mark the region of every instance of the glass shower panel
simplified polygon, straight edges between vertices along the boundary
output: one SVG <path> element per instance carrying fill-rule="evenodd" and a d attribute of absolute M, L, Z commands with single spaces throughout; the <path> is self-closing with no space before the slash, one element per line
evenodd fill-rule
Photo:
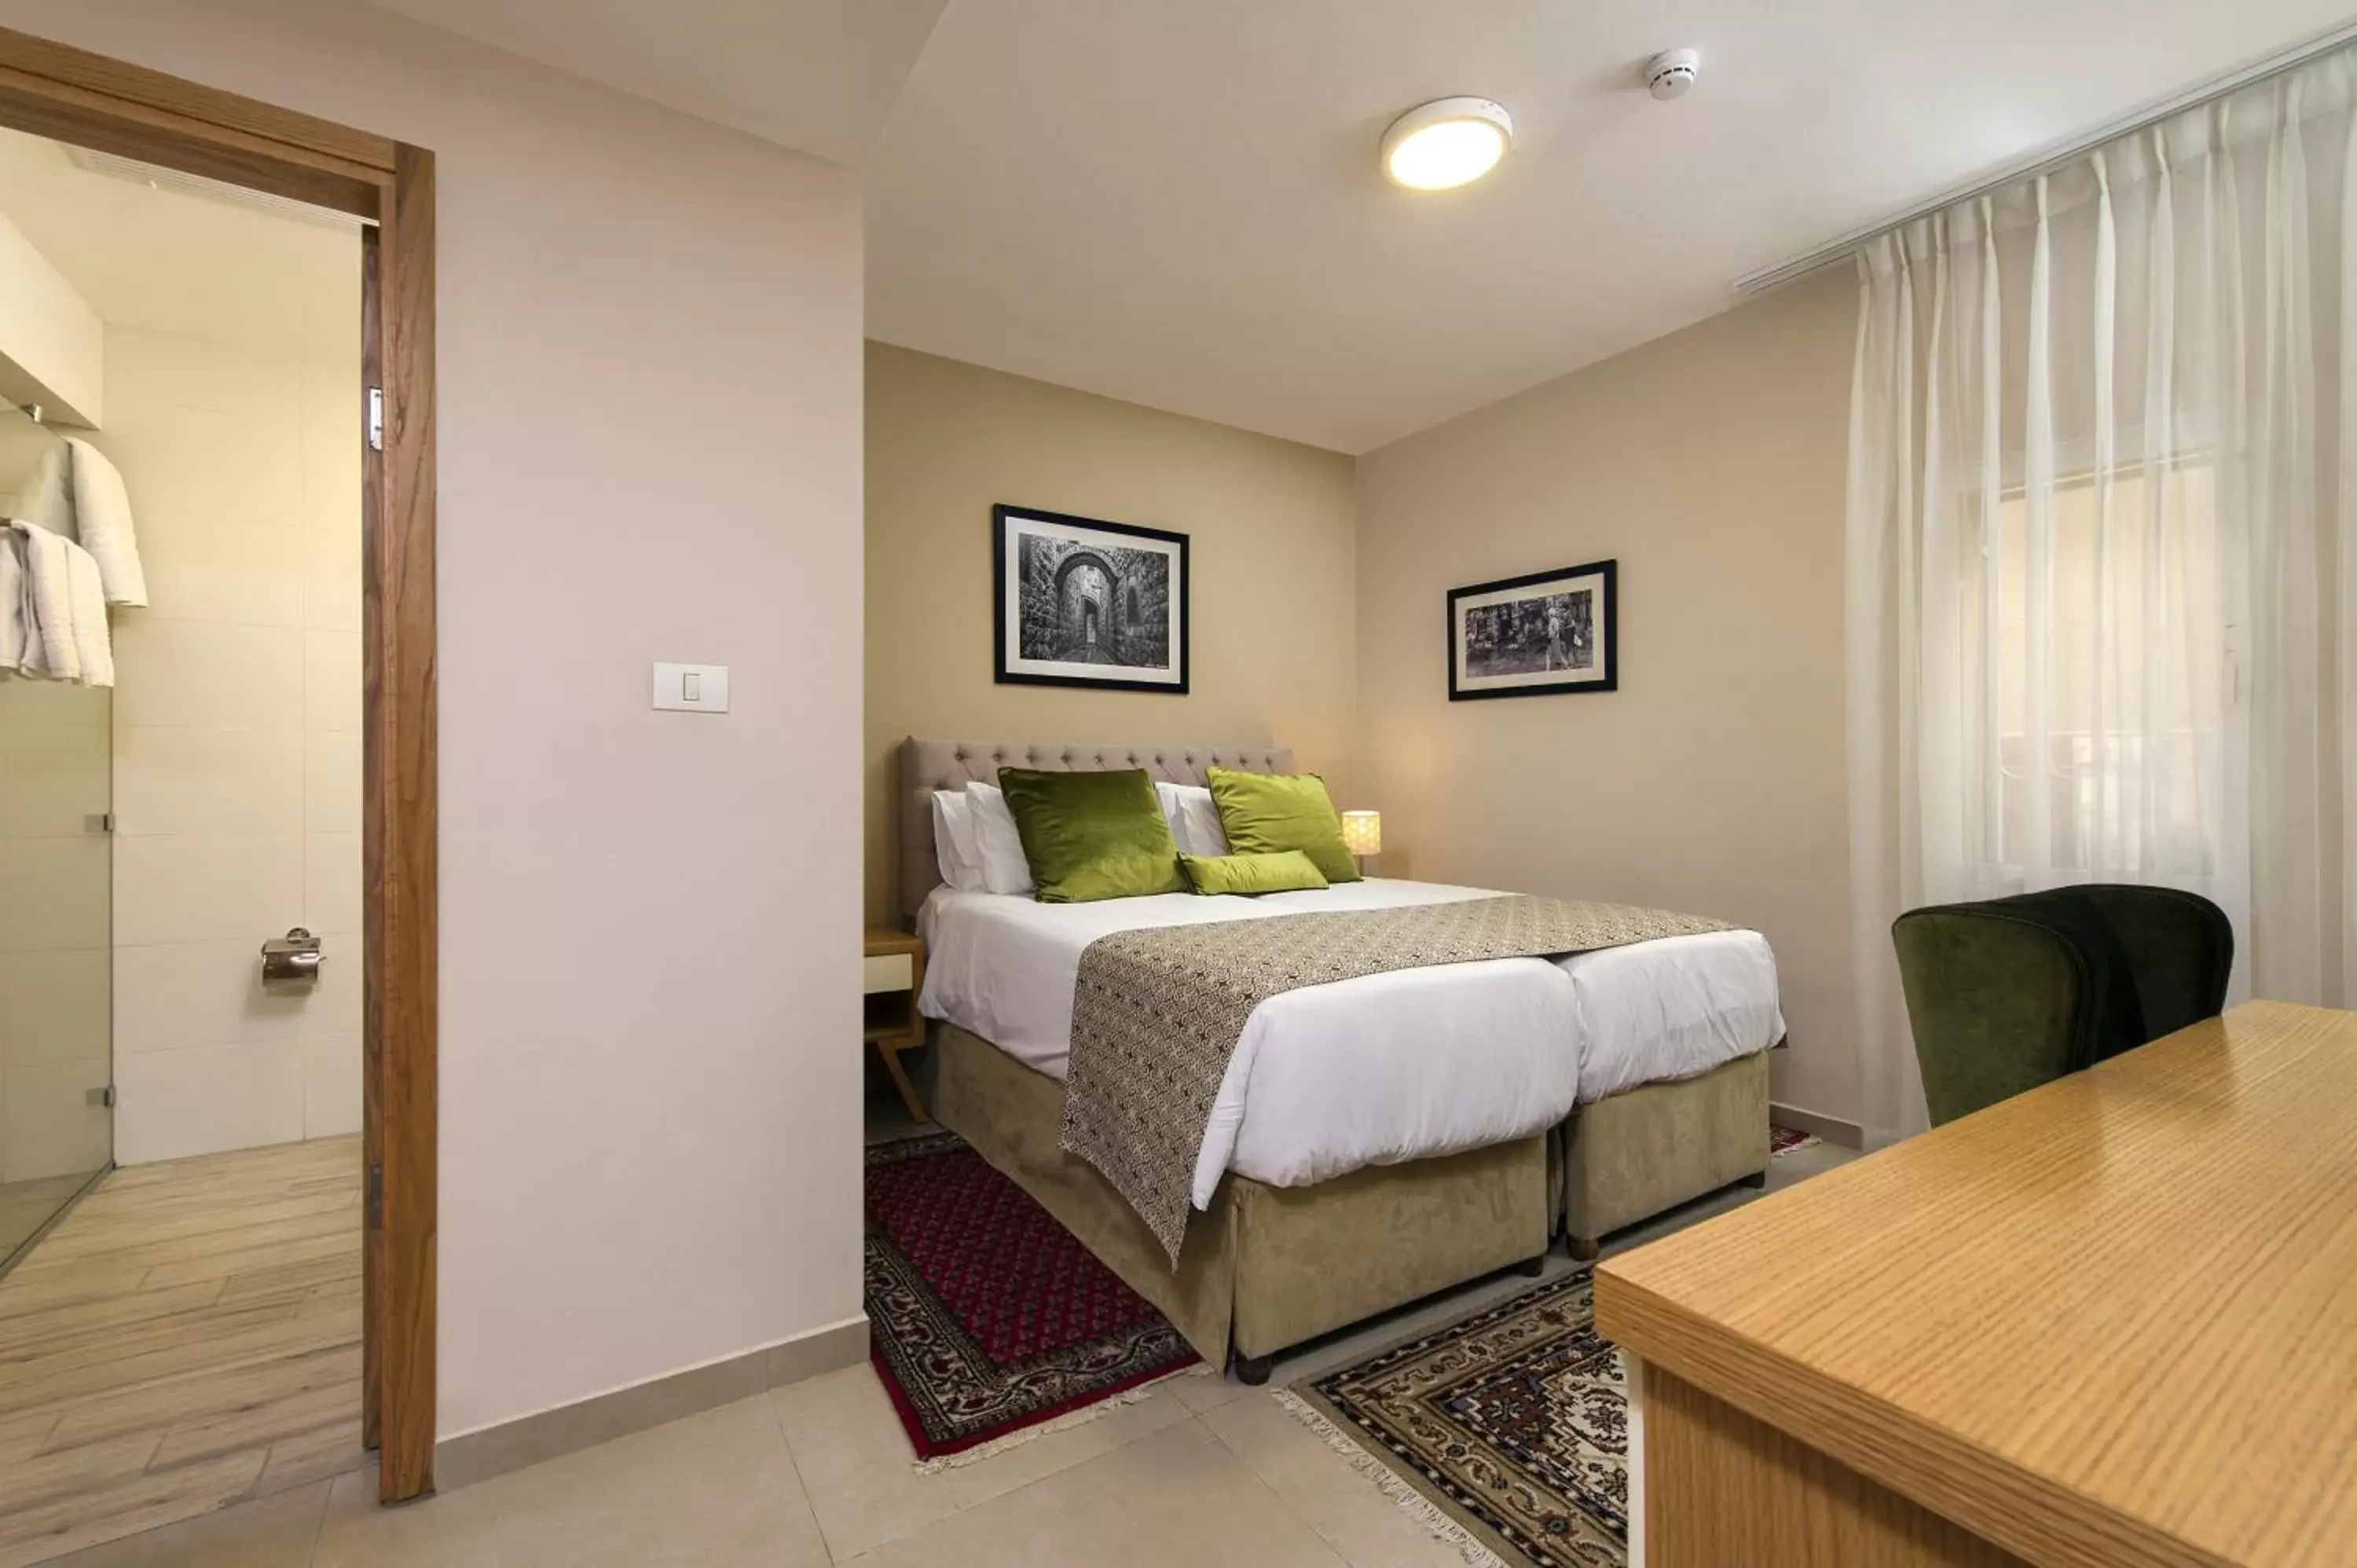
<path fill-rule="evenodd" d="M 0 1267 L 112 1159 L 112 1006 L 111 925 L 112 694 L 108 690 L 0 674 Z M 15 409 L 0 408 L 0 510 L 14 509 L 11 498 L 57 437 Z"/>

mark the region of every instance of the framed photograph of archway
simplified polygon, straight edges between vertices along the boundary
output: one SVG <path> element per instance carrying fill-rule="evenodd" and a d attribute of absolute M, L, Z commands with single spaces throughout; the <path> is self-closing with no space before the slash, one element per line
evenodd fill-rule
<path fill-rule="evenodd" d="M 1184 534 L 1008 505 L 993 509 L 995 674 L 997 682 L 1083 686 L 1183 694 L 1188 692 L 1189 540 Z"/>
<path fill-rule="evenodd" d="M 1617 561 L 1609 560 L 1450 590 L 1447 596 L 1451 701 L 1617 690 Z"/>

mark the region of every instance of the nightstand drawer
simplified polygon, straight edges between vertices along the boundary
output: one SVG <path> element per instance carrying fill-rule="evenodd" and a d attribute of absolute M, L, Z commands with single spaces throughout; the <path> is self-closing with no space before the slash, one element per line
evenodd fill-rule
<path fill-rule="evenodd" d="M 866 956 L 864 960 L 864 992 L 870 994 L 911 990 L 913 986 L 913 956 L 905 952 Z"/>

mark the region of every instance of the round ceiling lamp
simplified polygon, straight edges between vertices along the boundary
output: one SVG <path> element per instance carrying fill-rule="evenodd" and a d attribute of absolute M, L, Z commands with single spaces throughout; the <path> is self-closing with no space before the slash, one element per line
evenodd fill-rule
<path fill-rule="evenodd" d="M 1384 173 L 1394 184 L 1415 190 L 1440 190 L 1465 185 L 1487 174 L 1502 157 L 1512 141 L 1512 117 L 1501 104 L 1477 97 L 1453 97 L 1425 103 L 1403 114 L 1384 134 L 1382 153 Z"/>

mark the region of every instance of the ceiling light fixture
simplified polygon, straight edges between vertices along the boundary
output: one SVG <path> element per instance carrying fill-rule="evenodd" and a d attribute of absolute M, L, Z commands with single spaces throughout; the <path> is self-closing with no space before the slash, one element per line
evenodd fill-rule
<path fill-rule="evenodd" d="M 1512 142 L 1512 126 L 1510 113 L 1498 102 L 1476 97 L 1453 97 L 1425 103 L 1403 114 L 1384 134 L 1382 153 L 1383 170 L 1394 183 L 1411 189 L 1439 190 L 1465 185 L 1485 175 L 1501 159 Z"/>

